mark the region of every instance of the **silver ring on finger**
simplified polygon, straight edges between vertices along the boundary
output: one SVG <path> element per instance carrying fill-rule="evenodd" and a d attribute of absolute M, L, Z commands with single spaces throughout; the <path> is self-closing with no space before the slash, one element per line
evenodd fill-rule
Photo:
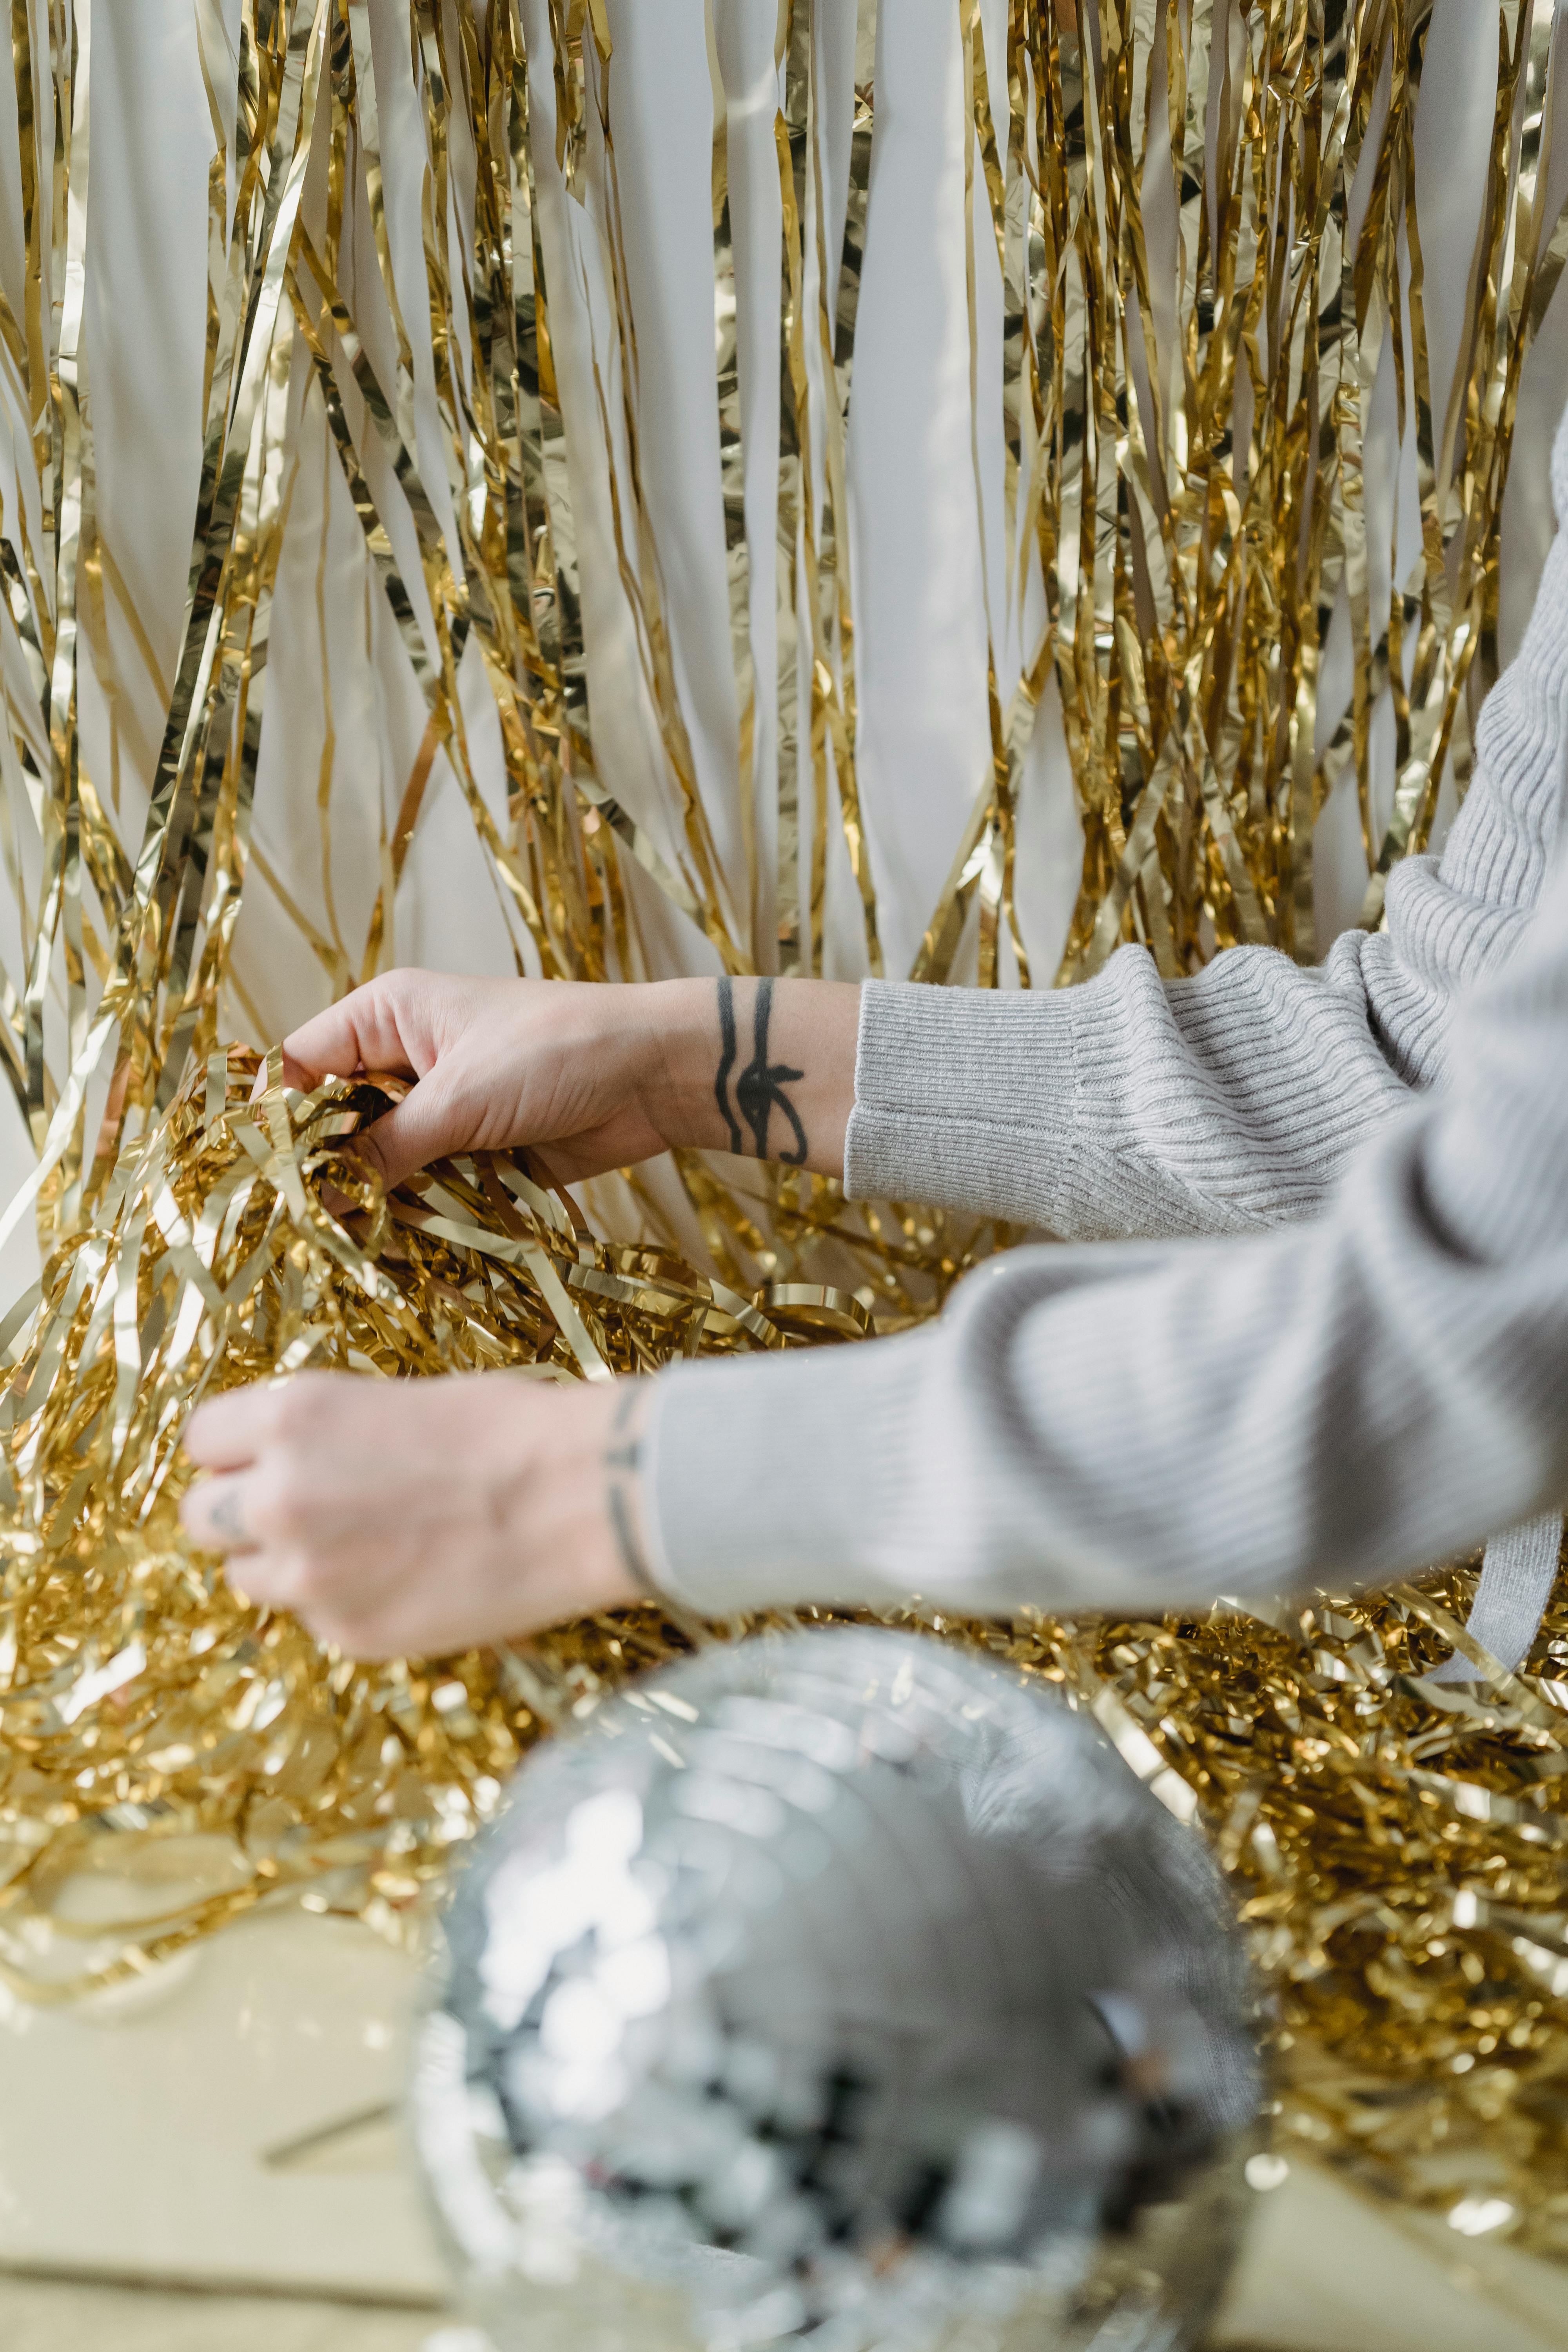
<path fill-rule="evenodd" d="M 244 1481 L 231 1477 L 223 1482 L 208 1510 L 208 1526 L 231 1549 L 244 1549 L 252 1541 L 244 1508 Z"/>

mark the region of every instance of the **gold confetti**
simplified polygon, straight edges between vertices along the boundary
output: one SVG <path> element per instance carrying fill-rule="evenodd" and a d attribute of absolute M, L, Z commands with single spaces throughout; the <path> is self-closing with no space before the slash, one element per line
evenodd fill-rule
<path fill-rule="evenodd" d="M 678 1358 L 860 1337 L 872 1318 L 853 1293 L 784 1280 L 743 1295 L 662 1252 L 601 1243 L 520 1158 L 483 1155 L 437 1165 L 385 1200 L 344 1147 L 399 1082 L 330 1082 L 312 1097 L 256 1084 L 258 1056 L 233 1051 L 195 1072 L 148 1142 L 121 1162 L 100 1222 L 58 1250 L 3 1401 L 5 1572 L 0 1596 L 0 1967 L 13 1988 L 46 1999 L 149 1965 L 256 1903 L 287 1895 L 409 1933 L 450 1853 L 493 1809 L 506 1777 L 532 1739 L 590 1711 L 605 1689 L 696 1641 L 741 1633 L 642 1611 L 564 1628 L 512 1649 L 433 1664 L 360 1665 L 320 1648 L 293 1621 L 251 1612 L 178 1531 L 182 1426 L 204 1392 L 312 1363 L 378 1378 L 505 1365 L 550 1381 L 649 1370 Z M 1529 1673 L 1436 1691 L 1420 1679 L 1458 1638 L 1472 1577 L 1456 1571 L 1429 1591 L 1147 1624 L 1027 1622 L 1008 1627 L 889 1614 L 1001 1654 L 1089 1709 L 1164 1802 L 1215 1842 L 1275 1999 L 1279 2139 L 1339 2159 L 1373 2185 L 1447 2210 L 1485 2189 L 1495 2228 L 1568 2254 L 1568 1914 L 1562 1896 L 1568 1841 L 1568 1604 L 1550 1612 Z M 89 1912 L 79 1909 L 84 1879 L 102 1881 Z"/>

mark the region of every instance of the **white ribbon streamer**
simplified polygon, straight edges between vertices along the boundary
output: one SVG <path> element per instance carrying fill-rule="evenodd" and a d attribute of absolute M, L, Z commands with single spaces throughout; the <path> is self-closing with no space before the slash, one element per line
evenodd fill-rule
<path fill-rule="evenodd" d="M 1516 1671 L 1529 1654 L 1555 1584 L 1563 1535 L 1563 1517 L 1553 1513 L 1522 1524 L 1490 1539 L 1484 1556 L 1482 1573 L 1466 1629 L 1471 1637 L 1510 1673 Z M 1458 1653 L 1432 1675 L 1431 1680 L 1446 1683 L 1478 1679 L 1478 1668 Z"/>

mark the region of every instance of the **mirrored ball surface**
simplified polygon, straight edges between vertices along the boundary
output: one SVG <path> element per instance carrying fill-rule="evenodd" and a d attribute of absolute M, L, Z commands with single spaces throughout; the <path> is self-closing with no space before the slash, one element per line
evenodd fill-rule
<path fill-rule="evenodd" d="M 418 2032 L 412 2112 L 423 2172 L 469 2313 L 510 2352 L 727 2352 L 780 2343 L 837 2352 L 1173 2352 L 1196 2341 L 1232 2261 L 1259 2099 L 1251 1987 L 1222 1884 L 1198 1833 L 1173 1820 L 1088 1719 L 1016 1672 L 920 1636 L 840 1627 L 720 1646 L 624 1692 L 578 1732 L 536 1750 L 461 1880 L 448 1916 L 440 1990 Z"/>

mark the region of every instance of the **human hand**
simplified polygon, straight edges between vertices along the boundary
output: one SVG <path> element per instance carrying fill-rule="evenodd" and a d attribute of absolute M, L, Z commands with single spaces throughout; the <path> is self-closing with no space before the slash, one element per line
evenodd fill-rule
<path fill-rule="evenodd" d="M 634 988 L 453 976 L 401 969 L 358 988 L 284 1040 L 284 1075 L 289 1084 L 309 1090 L 329 1075 L 350 1076 L 359 1070 L 405 1073 L 417 1081 L 406 1097 L 358 1139 L 391 1186 L 431 1160 L 462 1150 L 531 1145 L 554 1177 L 567 1182 L 651 1156 L 667 1147 L 666 1126 L 679 1119 L 678 1071 L 685 1031 L 700 1015 L 688 982 Z"/>
<path fill-rule="evenodd" d="M 648 1599 L 636 1471 L 637 1432 L 651 1384 L 642 1380 L 552 1388 L 503 1370 L 394 1381 L 321 1371 L 227 1393 L 197 1408 L 185 1435 L 185 1452 L 208 1474 L 188 1490 L 181 1508 L 187 1534 L 205 1549 L 225 1554 L 229 1580 L 252 1603 L 295 1612 L 320 1639 L 359 1657 L 440 1656 L 522 1635 L 560 1621 Z"/>
<path fill-rule="evenodd" d="M 402 969 L 356 990 L 284 1040 L 284 1076 L 300 1089 L 362 1070 L 407 1073 L 417 1081 L 405 1098 L 360 1138 L 391 1186 L 420 1166 L 458 1150 L 530 1145 L 556 1181 L 572 1182 L 681 1144 L 784 1157 L 828 1173 L 842 1173 L 844 1135 L 852 1101 L 860 991 L 846 983 L 687 981 L 626 985 L 468 979 Z"/>

